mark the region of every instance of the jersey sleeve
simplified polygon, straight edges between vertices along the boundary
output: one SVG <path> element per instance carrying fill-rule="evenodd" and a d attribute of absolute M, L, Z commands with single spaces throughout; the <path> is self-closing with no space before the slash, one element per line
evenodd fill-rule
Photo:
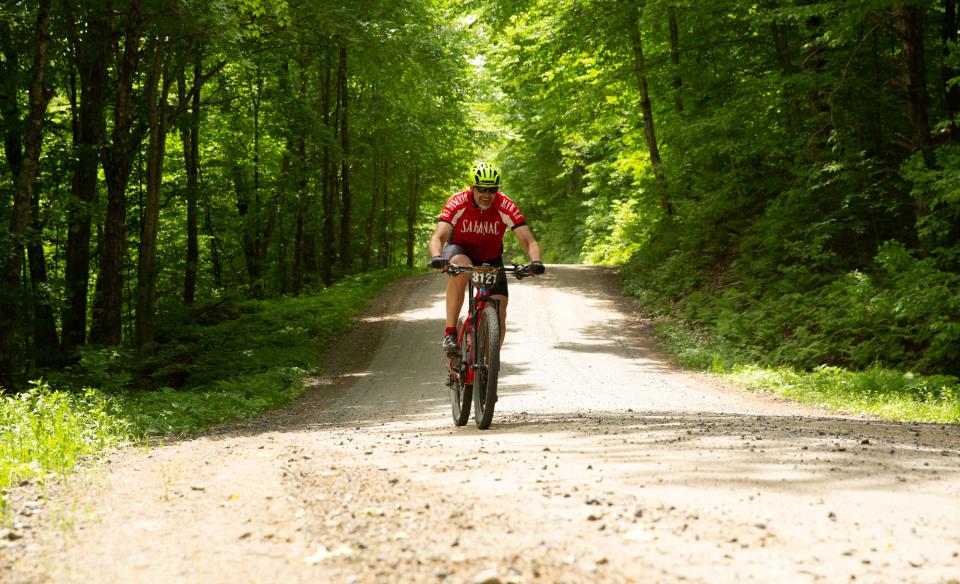
<path fill-rule="evenodd" d="M 500 193 L 499 213 L 502 221 L 512 230 L 527 224 L 524 216 L 516 204 L 508 197 Z"/>
<path fill-rule="evenodd" d="M 455 195 L 449 199 L 438 217 L 438 221 L 449 223 L 455 226 L 466 209 L 467 197 L 469 193 L 463 192 Z"/>

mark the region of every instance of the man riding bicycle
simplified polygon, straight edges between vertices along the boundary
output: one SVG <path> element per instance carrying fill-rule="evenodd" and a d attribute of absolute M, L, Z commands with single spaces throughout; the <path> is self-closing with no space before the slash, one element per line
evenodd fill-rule
<path fill-rule="evenodd" d="M 444 271 L 449 263 L 471 266 L 481 264 L 503 267 L 503 247 L 502 240 L 507 228 L 512 230 L 531 261 L 530 274 L 544 274 L 545 268 L 541 261 L 541 250 L 523 215 L 513 201 L 500 192 L 501 170 L 494 164 L 482 162 L 475 165 L 470 172 L 470 188 L 454 195 L 448 200 L 439 216 L 436 229 L 429 242 L 428 249 L 431 256 L 430 267 Z M 446 318 L 442 347 L 449 357 L 457 354 L 456 323 L 463 304 L 469 274 L 461 274 L 448 280 L 446 292 Z M 508 293 L 506 278 L 500 278 L 498 285 L 492 290 L 491 296 L 499 300 L 500 340 L 501 346 L 506 332 L 505 328 Z"/>

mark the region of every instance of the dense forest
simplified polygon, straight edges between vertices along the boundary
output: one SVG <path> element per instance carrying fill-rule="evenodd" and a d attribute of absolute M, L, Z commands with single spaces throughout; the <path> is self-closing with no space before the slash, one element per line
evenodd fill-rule
<path fill-rule="evenodd" d="M 506 167 L 516 169 L 509 186 L 525 196 L 527 214 L 547 222 L 537 232 L 553 259 L 621 264 L 625 285 L 651 314 L 677 316 L 732 347 L 742 361 L 810 367 L 825 365 L 857 368 L 878 365 L 928 373 L 960 374 L 960 92 L 957 5 L 956 1 L 682 1 L 619 2 L 567 0 L 552 2 L 501 3 L 489 12 L 483 35 L 494 40 L 483 67 L 497 91 L 497 111 L 512 133 L 500 155 Z"/>
<path fill-rule="evenodd" d="M 439 9 L 424 2 L 324 2 L 246 1 L 236 4 L 142 0 L 45 0 L 4 4 L 0 34 L 3 67 L 0 92 L 7 170 L 2 176 L 3 265 L 0 304 L 0 386 L 16 387 L 37 370 L 71 364 L 87 346 L 124 346 L 150 353 L 158 343 L 156 323 L 166 312 L 232 292 L 259 298 L 298 294 L 305 288 L 327 285 L 346 274 L 418 261 L 422 202 L 459 175 L 470 153 L 464 147 L 464 93 L 469 86 L 459 32 Z"/>
<path fill-rule="evenodd" d="M 496 159 L 505 170 L 505 191 L 520 203 L 551 261 L 622 265 L 623 283 L 651 314 L 677 316 L 736 346 L 746 359 L 811 367 L 824 364 L 858 368 L 876 363 L 929 373 L 960 374 L 960 62 L 956 1 L 828 1 L 398 0 L 394 1 L 248 0 L 225 4 L 199 0 L 26 0 L 0 8 L 0 103 L 6 170 L 0 179 L 0 291 L 0 386 L 17 389 L 40 372 L 68 367 L 89 347 L 121 347 L 150 355 L 164 340 L 157 322 L 231 293 L 253 298 L 295 297 L 361 271 L 423 263 L 425 238 L 445 197 L 463 185 L 465 170 L 474 158 Z"/>

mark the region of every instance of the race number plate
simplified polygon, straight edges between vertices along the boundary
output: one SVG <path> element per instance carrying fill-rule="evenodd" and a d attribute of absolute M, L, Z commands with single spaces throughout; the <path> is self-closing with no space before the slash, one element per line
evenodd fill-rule
<path fill-rule="evenodd" d="M 471 279 L 475 286 L 483 288 L 494 288 L 497 284 L 500 273 L 500 269 L 496 267 L 479 266 L 474 268 L 471 274 Z"/>

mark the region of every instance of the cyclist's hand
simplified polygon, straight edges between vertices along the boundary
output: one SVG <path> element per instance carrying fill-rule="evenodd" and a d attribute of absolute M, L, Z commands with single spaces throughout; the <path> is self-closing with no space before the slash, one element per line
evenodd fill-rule
<path fill-rule="evenodd" d="M 545 267 L 543 263 L 539 261 L 534 261 L 529 264 L 529 270 L 531 274 L 535 275 L 539 275 L 545 273 Z"/>
<path fill-rule="evenodd" d="M 448 265 L 448 260 L 440 256 L 433 256 L 428 264 L 430 268 L 442 270 Z"/>

